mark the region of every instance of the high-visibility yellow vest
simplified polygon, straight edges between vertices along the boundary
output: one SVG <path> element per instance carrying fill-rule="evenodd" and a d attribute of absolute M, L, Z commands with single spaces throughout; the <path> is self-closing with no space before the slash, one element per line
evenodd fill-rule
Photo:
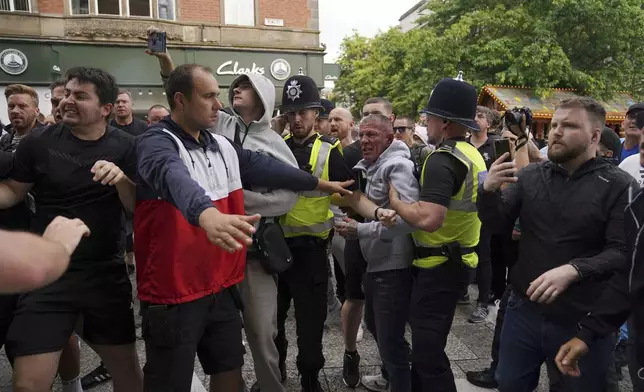
<path fill-rule="evenodd" d="M 468 167 L 468 173 L 459 191 L 451 199 L 445 219 L 441 228 L 434 232 L 417 231 L 412 234 L 416 247 L 433 248 L 440 248 L 444 245 L 457 241 L 462 248 L 472 248 L 478 245 L 480 235 L 481 223 L 478 216 L 476 204 L 478 185 L 482 182 L 487 171 L 485 163 L 479 151 L 466 141 L 458 141 L 454 143 L 446 144 L 435 150 L 432 154 L 443 153 L 451 154 Z M 449 259 L 445 256 L 432 256 L 423 258 L 416 257 L 413 263 L 416 267 L 427 268 L 436 267 Z M 478 265 L 478 257 L 475 251 L 462 255 L 462 261 L 468 266 L 474 268 Z M 423 165 L 420 183 L 422 188 L 426 163 L 429 155 Z"/>
<path fill-rule="evenodd" d="M 324 239 L 328 237 L 334 225 L 334 216 L 330 209 L 331 199 L 332 193 L 313 191 L 300 192 L 297 202 L 290 212 L 280 218 L 280 222 L 286 238 L 302 236 L 312 236 Z M 318 135 L 313 145 L 309 160 L 309 164 L 312 170 L 312 175 L 322 180 L 329 181 L 329 159 L 331 151 L 335 148 L 339 148 L 340 144 L 339 140 Z M 289 139 L 290 135 L 285 137 L 285 141 Z"/>

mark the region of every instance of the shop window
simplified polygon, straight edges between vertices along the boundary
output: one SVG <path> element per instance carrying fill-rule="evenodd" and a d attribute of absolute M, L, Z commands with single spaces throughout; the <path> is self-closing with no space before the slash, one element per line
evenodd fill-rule
<path fill-rule="evenodd" d="M 174 0 L 157 0 L 158 4 L 158 18 L 168 20 L 175 20 L 175 9 Z"/>
<path fill-rule="evenodd" d="M 27 11 L 27 12 L 31 11 L 30 4 L 30 0 L 0 0 L 0 11 Z"/>
<path fill-rule="evenodd" d="M 121 15 L 120 8 L 120 0 L 96 0 L 96 5 L 97 13 L 103 15 Z"/>
<path fill-rule="evenodd" d="M 225 12 L 224 18 L 226 24 L 232 25 L 255 26 L 255 0 L 224 0 Z"/>
<path fill-rule="evenodd" d="M 129 6 L 129 15 L 134 16 L 151 17 L 151 0 L 129 0 L 128 4 Z"/>
<path fill-rule="evenodd" d="M 89 14 L 89 0 L 71 0 L 71 11 L 73 15 L 85 15 Z"/>

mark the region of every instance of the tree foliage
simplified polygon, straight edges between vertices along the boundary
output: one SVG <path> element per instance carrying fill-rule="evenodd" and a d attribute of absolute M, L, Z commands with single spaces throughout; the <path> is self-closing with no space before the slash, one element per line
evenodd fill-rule
<path fill-rule="evenodd" d="M 395 27 L 370 39 L 355 33 L 344 40 L 339 61 L 341 72 L 336 88 L 337 98 L 349 102 L 356 111 L 362 103 L 371 96 L 384 96 L 391 99 L 397 114 L 413 115 L 425 104 L 433 86 L 443 77 L 455 77 L 459 69 L 463 70 L 466 80 L 479 88 L 488 83 L 531 87 L 544 96 L 550 88 L 574 88 L 585 94 L 601 98 L 608 98 L 617 91 L 631 91 L 637 97 L 644 96 L 644 13 L 642 0 L 534 0 L 523 2 L 504 0 L 430 0 L 428 7 L 433 13 L 419 20 L 420 27 L 405 33 Z"/>

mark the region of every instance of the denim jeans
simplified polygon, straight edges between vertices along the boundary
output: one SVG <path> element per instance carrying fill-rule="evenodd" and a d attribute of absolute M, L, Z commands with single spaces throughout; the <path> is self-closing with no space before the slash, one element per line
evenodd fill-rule
<path fill-rule="evenodd" d="M 552 366 L 555 357 L 561 345 L 577 335 L 577 320 L 572 318 L 555 317 L 544 313 L 544 307 L 518 296 L 514 291 L 509 298 L 500 341 L 500 359 L 495 376 L 498 383 L 500 392 L 530 392 L 537 389 L 541 366 L 546 360 Z M 606 390 L 606 378 L 613 344 L 611 335 L 600 339 L 591 346 L 590 350 L 579 362 L 581 377 L 577 378 L 563 376 L 560 372 L 562 390 L 572 392 L 602 392 Z"/>
<path fill-rule="evenodd" d="M 392 392 L 411 392 L 411 373 L 407 345 L 404 338 L 406 325 L 409 317 L 409 311 L 412 283 L 412 278 L 410 268 L 405 269 L 366 273 L 364 277 L 365 307 L 365 323 L 377 342 L 380 355 L 389 380 Z"/>

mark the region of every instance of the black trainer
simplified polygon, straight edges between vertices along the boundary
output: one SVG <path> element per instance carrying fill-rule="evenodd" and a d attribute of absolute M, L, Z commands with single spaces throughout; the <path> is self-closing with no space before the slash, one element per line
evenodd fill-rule
<path fill-rule="evenodd" d="M 474 371 L 466 372 L 466 377 L 469 383 L 482 388 L 493 389 L 499 387 L 494 377 L 494 373 L 491 368 L 487 368 L 481 371 Z"/>
<path fill-rule="evenodd" d="M 352 353 L 345 351 L 344 355 L 343 364 L 343 372 L 342 370 L 343 381 L 346 386 L 350 388 L 355 388 L 359 386 L 360 382 L 360 373 L 359 368 L 360 360 L 360 356 L 357 351 Z"/>
<path fill-rule="evenodd" d="M 257 381 L 255 381 L 255 383 L 251 386 L 250 391 L 251 392 L 260 392 L 261 390 Z"/>
<path fill-rule="evenodd" d="M 96 387 L 112 379 L 112 377 L 107 370 L 102 362 L 99 366 L 91 372 L 81 378 L 81 385 L 84 390 L 88 390 Z"/>

